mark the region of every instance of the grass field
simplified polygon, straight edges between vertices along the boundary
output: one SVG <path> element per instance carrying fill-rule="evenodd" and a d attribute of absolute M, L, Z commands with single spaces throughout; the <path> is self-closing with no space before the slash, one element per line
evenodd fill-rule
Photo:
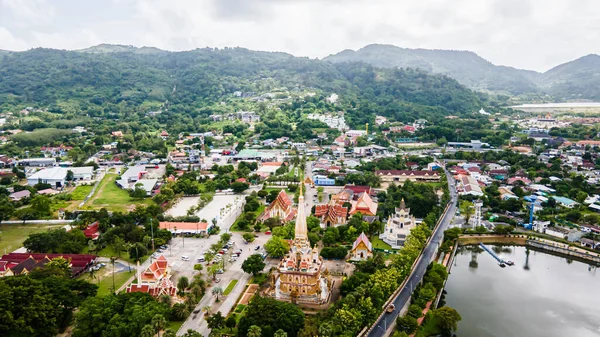
<path fill-rule="evenodd" d="M 249 232 L 255 231 L 254 230 L 254 225 L 250 226 L 245 230 L 241 230 L 237 228 L 238 219 L 243 216 L 244 213 L 242 213 L 230 228 L 230 231 Z M 262 214 L 266 207 L 265 205 L 261 204 L 259 208 L 254 212 L 257 219 L 261 214 Z M 261 231 L 265 231 L 269 227 L 263 226 L 263 228 L 261 228 Z"/>
<path fill-rule="evenodd" d="M 86 204 L 84 208 L 98 209 L 105 208 L 109 211 L 114 211 L 125 212 L 134 208 L 138 205 L 148 205 L 152 204 L 152 200 L 148 199 L 137 200 L 130 198 L 128 192 L 118 187 L 115 182 L 118 175 L 109 173 L 105 175 L 95 193 L 92 197 Z"/>
<path fill-rule="evenodd" d="M 238 281 L 239 280 L 235 279 L 231 281 L 227 287 L 224 291 L 223 293 L 224 295 L 228 295 L 233 289 L 238 282 Z"/>
<path fill-rule="evenodd" d="M 91 283 L 98 285 L 98 289 L 97 296 L 104 296 L 108 295 L 112 293 L 113 280 L 112 275 L 112 266 L 109 262 L 107 265 L 96 272 L 95 276 L 96 278 L 92 279 L 89 273 L 85 273 L 81 278 Z M 128 270 L 120 272 L 116 272 L 114 276 L 114 280 L 115 288 L 118 289 L 128 280 L 135 275 L 133 269 L 130 273 Z"/>
<path fill-rule="evenodd" d="M 71 196 L 72 200 L 76 201 L 80 201 L 84 200 L 87 195 L 92 191 L 93 187 L 92 185 L 82 185 L 78 186 L 71 192 Z"/>
<path fill-rule="evenodd" d="M 169 321 L 168 324 L 167 328 L 174 332 L 177 332 L 180 328 L 183 325 L 184 321 Z"/>
<path fill-rule="evenodd" d="M 374 248 L 388 250 L 392 250 L 391 246 L 383 241 L 378 237 L 377 236 L 373 236 L 371 239 L 371 240 L 373 247 Z"/>
<path fill-rule="evenodd" d="M 21 247 L 22 247 L 23 243 L 29 234 L 43 232 L 49 229 L 54 229 L 63 227 L 63 225 L 54 225 L 50 226 L 46 225 L 35 225 L 31 224 L 25 225 L 5 225 L 0 225 L 0 254 L 4 254 L 6 248 L 6 253 L 11 252 Z"/>

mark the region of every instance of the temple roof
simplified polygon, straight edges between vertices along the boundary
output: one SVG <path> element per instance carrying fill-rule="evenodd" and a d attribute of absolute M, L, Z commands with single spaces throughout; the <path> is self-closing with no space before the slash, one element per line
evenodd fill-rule
<path fill-rule="evenodd" d="M 351 216 L 352 215 L 359 212 L 363 213 L 365 215 L 375 215 L 377 211 L 377 203 L 375 203 L 367 193 L 361 193 L 358 199 L 353 205 L 350 211 Z"/>
<path fill-rule="evenodd" d="M 367 236 L 362 232 L 353 244 L 352 250 L 356 249 L 356 248 L 361 242 L 365 244 L 369 251 L 372 251 L 372 244 L 369 240 Z"/>
<path fill-rule="evenodd" d="M 298 205 L 297 215 L 295 227 L 295 238 L 294 240 L 296 245 L 306 245 L 308 241 L 308 233 L 306 220 L 304 200 L 303 192 L 302 190 L 303 184 L 300 184 L 300 193 Z"/>

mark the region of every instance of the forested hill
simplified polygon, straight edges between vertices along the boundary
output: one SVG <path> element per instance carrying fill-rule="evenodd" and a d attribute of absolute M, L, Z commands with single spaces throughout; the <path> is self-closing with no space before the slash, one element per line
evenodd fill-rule
<path fill-rule="evenodd" d="M 337 93 L 355 109 L 356 122 L 368 121 L 377 112 L 385 115 L 405 113 L 434 113 L 439 115 L 471 113 L 486 105 L 487 96 L 475 93 L 447 77 L 430 75 L 422 71 L 410 70 L 378 69 L 363 63 L 333 64 L 329 62 L 295 57 L 286 53 L 257 52 L 239 48 L 215 49 L 200 49 L 183 52 L 165 52 L 157 49 L 103 45 L 83 51 L 68 51 L 45 49 L 5 53 L 0 56 L 0 107 L 30 104 L 35 106 L 52 105 L 67 101 L 76 102 L 83 113 L 99 117 L 108 111 L 122 110 L 124 106 L 138 111 L 147 102 L 168 102 L 172 111 L 186 111 L 219 101 L 236 91 L 261 93 L 284 85 L 288 89 L 307 87 L 319 89 L 326 93 Z"/>
<path fill-rule="evenodd" d="M 549 94 L 558 100 L 579 99 L 584 99 L 600 100 L 600 55 L 591 55 L 558 66 L 544 73 L 518 69 L 502 66 L 497 66 L 469 51 L 413 49 L 402 48 L 390 45 L 381 45 L 373 44 L 355 51 L 349 49 L 323 59 L 334 63 L 347 62 L 365 62 L 377 67 L 394 68 L 418 68 L 430 73 L 446 75 L 455 79 L 462 84 L 474 90 L 486 90 L 498 92 L 503 92 L 515 95 L 532 93 Z"/>

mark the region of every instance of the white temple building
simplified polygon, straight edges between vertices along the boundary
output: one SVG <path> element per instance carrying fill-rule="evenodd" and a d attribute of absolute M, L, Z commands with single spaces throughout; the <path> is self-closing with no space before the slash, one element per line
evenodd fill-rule
<path fill-rule="evenodd" d="M 389 218 L 384 231 L 379 237 L 381 239 L 388 244 L 394 249 L 399 249 L 403 246 L 407 236 L 416 225 L 416 218 L 410 214 L 410 208 L 406 208 L 404 199 L 401 199 L 400 207 L 395 209 L 395 213 Z"/>

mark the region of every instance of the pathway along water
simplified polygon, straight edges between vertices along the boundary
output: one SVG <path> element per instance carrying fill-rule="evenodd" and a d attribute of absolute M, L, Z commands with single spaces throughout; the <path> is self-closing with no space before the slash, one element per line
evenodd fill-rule
<path fill-rule="evenodd" d="M 584 263 L 531 250 L 518 246 L 490 246 L 502 259 L 515 261 L 515 266 L 500 268 L 496 260 L 477 246 L 459 247 L 446 287 L 446 304 L 456 309 L 463 316 L 456 333 L 458 337 L 565 337 L 600 337 L 600 271 Z"/>

